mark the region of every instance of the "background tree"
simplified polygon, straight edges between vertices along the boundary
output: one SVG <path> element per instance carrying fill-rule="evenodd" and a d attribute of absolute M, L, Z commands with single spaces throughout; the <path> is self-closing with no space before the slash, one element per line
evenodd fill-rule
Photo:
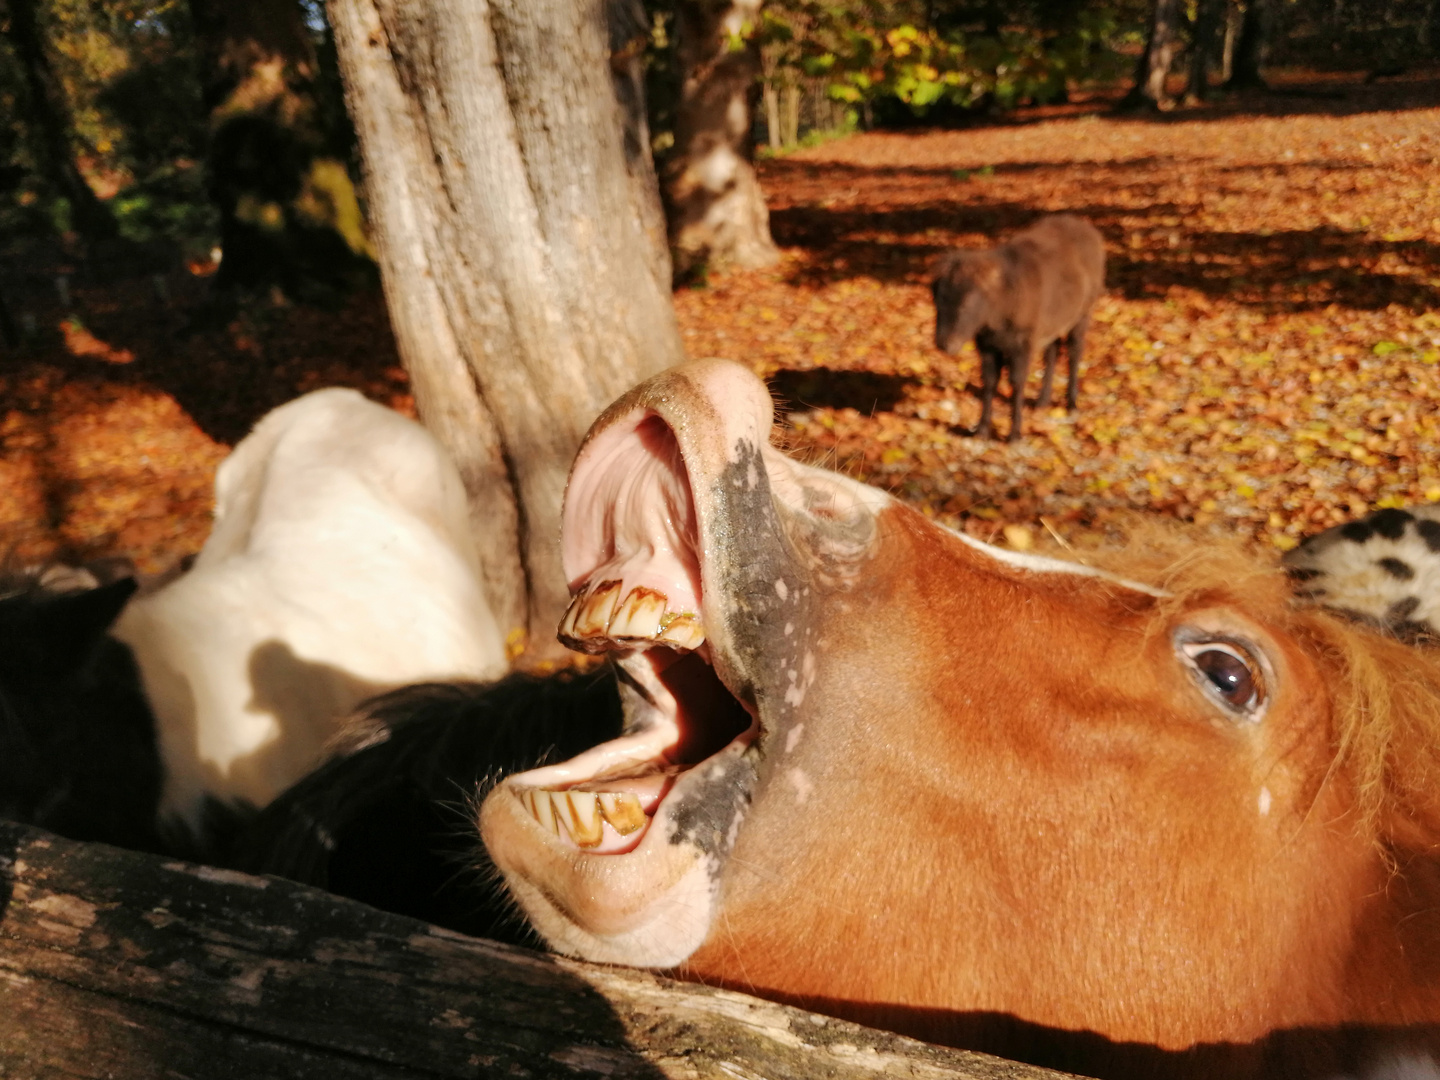
<path fill-rule="evenodd" d="M 1239 34 L 1233 50 L 1231 73 L 1226 83 L 1227 89 L 1263 89 L 1266 85 L 1260 71 L 1268 47 L 1274 13 L 1272 0 L 1246 0 Z"/>
<path fill-rule="evenodd" d="M 1181 0 L 1154 0 L 1146 42 L 1136 67 L 1134 85 L 1121 104 L 1121 108 L 1142 108 L 1157 109 L 1168 108 L 1172 103 L 1167 92 L 1165 83 L 1181 43 L 1180 30 L 1183 13 Z"/>
<path fill-rule="evenodd" d="M 705 266 L 759 267 L 775 262 L 779 255 L 770 236 L 768 211 L 753 167 L 752 115 L 759 90 L 761 63 L 758 35 L 761 0 L 675 0 L 676 59 L 680 80 L 674 123 L 674 149 L 667 162 L 664 182 L 670 242 L 678 276 L 684 277 Z"/>
<path fill-rule="evenodd" d="M 71 140 L 74 127 L 69 100 L 47 52 L 36 0 L 6 0 L 0 11 L 1 25 L 24 74 L 28 112 L 33 121 L 42 171 L 68 204 L 70 221 L 83 236 L 92 241 L 110 237 L 116 233 L 115 220 L 81 174 L 76 162 Z"/>
<path fill-rule="evenodd" d="M 1209 95 L 1209 71 L 1220 25 L 1226 9 L 1227 0 L 1197 0 L 1194 19 L 1185 99 L 1188 104 L 1200 103 Z"/>
<path fill-rule="evenodd" d="M 1150 9 L 1146 0 L 1112 0 L 1107 4 L 1077 5 L 1061 0 L 1019 0 L 1005 5 L 986 0 L 896 0 L 887 4 L 872 0 L 767 0 L 762 27 L 765 86 L 771 91 L 775 115 L 769 126 L 781 126 L 781 144 L 790 142 L 790 118 L 782 104 L 788 86 L 824 87 L 830 99 L 853 107 L 851 121 L 867 126 L 955 120 L 1022 104 L 1065 100 L 1069 81 L 1108 80 L 1130 66 L 1114 48 L 1138 36 L 1139 23 Z M 812 122 L 830 112 L 811 107 Z"/>
<path fill-rule="evenodd" d="M 387 305 L 422 418 L 454 455 L 468 488 L 491 603 L 517 648 L 529 639 L 531 661 L 558 653 L 553 630 L 569 596 L 558 558 L 559 511 L 569 462 L 597 411 L 640 378 L 681 360 L 683 352 L 669 297 L 670 282 L 648 231 L 659 212 L 637 140 L 628 140 L 612 71 L 610 6 L 600 0 L 331 0 L 328 8 L 365 169 L 365 188 Z"/>
<path fill-rule="evenodd" d="M 346 167 L 344 118 L 327 115 L 320 83 L 321 72 L 313 35 L 298 0 L 188 0 L 200 48 L 205 110 L 209 118 L 208 176 L 211 195 L 219 211 L 223 256 L 220 284 L 250 288 L 277 285 L 292 297 L 342 287 L 354 272 L 368 263 L 369 249 L 358 201 Z"/>

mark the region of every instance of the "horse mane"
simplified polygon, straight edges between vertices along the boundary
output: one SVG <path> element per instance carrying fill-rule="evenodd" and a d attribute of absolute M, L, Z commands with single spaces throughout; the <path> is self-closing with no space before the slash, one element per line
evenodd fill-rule
<path fill-rule="evenodd" d="M 1429 845 L 1440 844 L 1440 647 L 1433 639 L 1407 644 L 1377 626 L 1355 620 L 1296 597 L 1290 580 L 1279 560 L 1238 541 L 1207 538 L 1198 545 L 1193 532 L 1183 533 L 1174 524 L 1138 523 L 1127 528 L 1123 546 L 1107 545 L 1077 552 L 1082 562 L 1165 591 L 1154 603 L 1150 624 L 1157 633 L 1183 611 L 1210 604 L 1234 607 L 1300 642 L 1322 671 L 1335 673 L 1327 686 L 1333 704 L 1332 737 L 1335 769 L 1347 772 L 1358 794 L 1358 827 L 1385 842 L 1410 842 L 1394 834 L 1396 828 L 1420 829 Z"/>

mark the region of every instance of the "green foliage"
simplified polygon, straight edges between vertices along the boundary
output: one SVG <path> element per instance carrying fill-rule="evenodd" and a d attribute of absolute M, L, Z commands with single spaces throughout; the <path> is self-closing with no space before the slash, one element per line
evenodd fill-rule
<path fill-rule="evenodd" d="M 131 184 L 113 198 L 111 205 L 122 237 L 140 243 L 167 240 L 172 241 L 188 254 L 199 255 L 209 250 L 218 235 L 218 213 L 207 197 L 203 169 L 197 164 L 183 160 L 179 165 L 154 170 L 146 179 Z"/>
<path fill-rule="evenodd" d="M 36 6 L 47 58 L 62 85 L 71 121 L 69 138 L 75 160 L 93 189 L 109 202 L 124 237 L 142 241 L 166 239 L 205 249 L 214 242 L 215 216 L 208 203 L 199 166 L 206 136 L 194 47 L 185 0 L 43 0 Z M 39 167 L 41 139 L 20 60 L 7 41 L 0 37 L 0 232 L 27 234 L 71 231 L 71 207 L 49 185 Z"/>
<path fill-rule="evenodd" d="M 824 80 L 831 98 L 864 108 L 886 101 L 901 103 L 912 115 L 923 116 L 937 108 L 1012 107 L 1023 102 L 1045 102 L 1064 98 L 1069 83 L 1113 79 L 1131 64 L 1115 47 L 1140 38 L 1149 4 L 1142 0 L 1114 0 L 1110 3 L 1078 5 L 1068 0 L 1033 0 L 1007 3 L 881 2 L 874 0 L 769 0 L 760 30 L 767 82 L 778 87 L 803 80 Z"/>

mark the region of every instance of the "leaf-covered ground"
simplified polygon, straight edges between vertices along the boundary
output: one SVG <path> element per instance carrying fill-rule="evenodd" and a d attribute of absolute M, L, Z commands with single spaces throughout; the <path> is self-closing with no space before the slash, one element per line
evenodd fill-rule
<path fill-rule="evenodd" d="M 0 556 L 18 564 L 53 558 L 80 561 L 123 554 L 145 572 L 160 572 L 199 548 L 210 531 L 214 471 L 229 449 L 264 412 L 302 393 L 328 385 L 348 385 L 413 416 L 413 406 L 378 291 L 355 297 L 342 311 L 262 306 L 224 321 L 207 310 L 205 278 L 173 279 L 163 300 L 149 278 L 102 286 L 77 281 L 69 305 L 61 305 L 49 266 L 31 275 L 17 304 L 14 288 L 5 293 L 18 321 L 27 313 L 38 322 L 37 338 L 19 351 L 0 351 Z"/>
<path fill-rule="evenodd" d="M 1126 511 L 1155 511 L 1287 547 L 1299 536 L 1376 506 L 1440 499 L 1440 78 L 1416 76 L 1371 86 L 1343 77 L 1282 84 L 1281 93 L 1143 120 L 1109 116 L 1104 100 L 1024 113 L 999 125 L 960 131 L 862 134 L 761 165 L 782 263 L 770 270 L 719 275 L 675 297 L 689 352 L 739 358 L 773 381 L 792 447 L 910 499 L 952 524 L 1015 544 L 1101 529 Z M 163 301 L 148 280 L 101 288 L 76 278 L 68 307 L 37 266 L 23 295 L 7 288 L 7 301 L 37 319 L 38 336 L 23 349 L 0 354 L 0 533 L 19 559 L 127 554 L 152 571 L 197 548 L 209 529 L 210 480 L 226 450 L 266 409 L 318 385 L 348 384 L 409 412 L 411 405 L 376 291 L 337 312 L 262 307 L 220 326 L 204 316 L 202 278 L 172 282 Z M 1027 410 L 1025 439 L 1013 446 L 968 435 L 979 415 L 977 362 L 970 348 L 953 359 L 933 349 L 929 272 L 945 248 L 988 243 L 1054 210 L 1085 214 L 1107 238 L 1110 284 L 1088 342 L 1078 416 Z"/>
<path fill-rule="evenodd" d="M 1272 97 L 1150 119 L 1118 119 L 1081 106 L 972 131 L 861 135 L 764 164 L 762 175 L 784 260 L 776 270 L 731 275 L 676 297 L 691 354 L 743 357 L 769 378 L 789 412 L 790 442 L 982 536 L 1063 534 L 1102 524 L 1118 511 L 1153 511 L 1245 533 L 1286 549 L 1300 536 L 1371 507 L 1440 500 L 1440 84 L 1430 79 L 1375 86 L 1339 79 L 1293 86 Z M 1106 236 L 1109 286 L 1087 344 L 1078 415 L 1027 413 L 1025 439 L 1014 446 L 969 437 L 979 415 L 977 359 L 970 347 L 954 359 L 935 350 L 928 279 L 938 256 L 949 247 L 985 245 L 1048 211 L 1086 215 Z M 1008 410 L 997 408 L 1000 435 L 1008 432 Z"/>

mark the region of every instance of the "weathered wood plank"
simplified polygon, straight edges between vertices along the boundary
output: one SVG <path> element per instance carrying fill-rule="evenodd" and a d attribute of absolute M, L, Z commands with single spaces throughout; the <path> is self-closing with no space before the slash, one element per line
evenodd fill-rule
<path fill-rule="evenodd" d="M 741 995 L 682 983 L 643 972 L 592 966 L 465 937 L 276 878 L 261 878 L 66 840 L 22 826 L 0 824 L 0 1077 L 366 1078 L 471 1077 L 768 1078 L 909 1076 L 926 1080 L 1038 1080 L 1060 1074 L 924 1044 Z"/>

